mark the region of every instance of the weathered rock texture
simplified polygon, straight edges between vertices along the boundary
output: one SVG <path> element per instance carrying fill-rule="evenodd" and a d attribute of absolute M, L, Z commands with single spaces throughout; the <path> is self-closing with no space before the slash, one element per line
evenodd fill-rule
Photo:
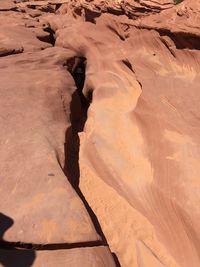
<path fill-rule="evenodd" d="M 200 146 L 199 136 L 200 124 L 199 92 L 200 76 L 200 2 L 193 0 L 185 0 L 176 5 L 172 0 L 153 1 L 149 0 L 102 1 L 94 0 L 71 0 L 21 1 L 1 0 L 0 5 L 0 172 L 1 179 L 0 194 L 0 266 L 27 267 L 31 266 L 114 267 L 198 267 L 200 263 L 200 215 L 198 205 L 199 201 Z"/>

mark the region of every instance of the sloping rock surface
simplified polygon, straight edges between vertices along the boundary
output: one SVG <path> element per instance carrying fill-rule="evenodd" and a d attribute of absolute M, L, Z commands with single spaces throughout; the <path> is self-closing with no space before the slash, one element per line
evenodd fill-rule
<path fill-rule="evenodd" d="M 0 4 L 0 170 L 1 181 L 0 224 L 1 241 L 0 262 L 3 266 L 30 266 L 75 266 L 170 267 L 198 267 L 200 263 L 199 257 L 200 235 L 199 225 L 200 217 L 198 206 L 199 200 L 199 171 L 200 162 L 199 125 L 200 111 L 199 105 L 200 63 L 200 5 L 198 1 L 185 0 L 178 4 L 171 0 L 153 1 L 148 0 L 122 1 L 110 1 L 86 0 L 6 1 L 2 0 Z M 9 263 L 5 258 L 14 259 Z"/>
<path fill-rule="evenodd" d="M 69 74 L 60 67 L 62 61 L 71 56 L 66 50 L 53 48 L 44 51 L 7 57 L 1 62 L 1 105 L 1 172 L 2 176 L 1 193 L 1 212 L 14 219 L 14 225 L 3 235 L 6 241 L 40 244 L 53 243 L 70 243 L 100 240 L 83 205 L 67 180 L 61 167 L 63 163 L 63 145 L 65 141 L 65 132 L 69 122 L 69 112 L 66 108 L 70 106 L 71 95 L 75 89 L 73 81 Z"/>

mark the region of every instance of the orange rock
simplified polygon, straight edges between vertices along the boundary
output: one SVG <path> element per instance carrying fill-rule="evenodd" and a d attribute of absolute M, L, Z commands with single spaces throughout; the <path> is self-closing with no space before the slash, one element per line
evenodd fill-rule
<path fill-rule="evenodd" d="M 33 266 L 42 266 L 43 262 L 49 261 L 47 266 L 61 266 L 65 265 L 80 266 L 80 260 L 83 266 L 113 266 L 113 258 L 108 248 L 102 246 L 108 245 L 115 255 L 116 264 L 126 267 L 199 267 L 199 225 L 200 215 L 198 210 L 199 196 L 199 118 L 200 46 L 199 17 L 200 5 L 198 1 L 185 0 L 178 4 L 171 0 L 154 1 L 148 0 L 126 1 L 78 1 L 50 0 L 48 1 L 9 1 L 9 6 L 4 0 L 0 6 L 0 21 L 3 26 L 0 32 L 1 43 L 0 52 L 1 57 L 0 68 L 1 81 L 0 92 L 0 140 L 1 144 L 0 163 L 1 185 L 0 189 L 1 199 L 0 209 L 4 220 L 1 229 L 1 237 L 10 248 L 18 250 L 34 244 L 46 246 L 59 245 L 56 251 L 33 251 L 37 256 Z M 0 255 L 0 259 L 9 252 L 5 250 Z M 91 243 L 102 247 L 89 248 Z M 85 248 L 79 248 L 80 244 L 85 243 Z M 62 245 L 66 246 L 62 251 Z"/>

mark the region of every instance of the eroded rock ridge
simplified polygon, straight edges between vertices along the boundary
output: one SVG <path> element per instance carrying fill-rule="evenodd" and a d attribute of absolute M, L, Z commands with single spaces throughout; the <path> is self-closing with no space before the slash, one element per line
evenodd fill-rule
<path fill-rule="evenodd" d="M 200 2 L 192 0 L 177 1 L 169 0 L 152 1 L 148 0 L 101 1 L 97 0 L 43 0 L 37 1 L 1 0 L 0 5 L 0 174 L 1 181 L 0 192 L 0 266 L 11 267 L 47 266 L 96 267 L 189 267 L 196 267 L 200 265 L 199 195 L 200 141 L 199 137 L 200 123 L 199 93 L 200 73 Z"/>

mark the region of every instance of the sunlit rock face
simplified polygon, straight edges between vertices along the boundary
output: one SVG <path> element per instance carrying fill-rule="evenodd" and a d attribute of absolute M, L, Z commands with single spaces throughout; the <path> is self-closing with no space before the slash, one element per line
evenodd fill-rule
<path fill-rule="evenodd" d="M 200 2 L 191 0 L 177 1 L 165 0 L 111 1 L 85 0 L 11 1 L 1 0 L 0 9 L 0 175 L 1 182 L 0 191 L 0 266 L 17 266 L 15 262 L 20 263 L 20 267 L 38 266 L 109 267 L 190 267 L 198 267 L 200 263 L 199 249 L 200 245 L 200 215 L 198 205 L 200 198 L 199 192 L 200 154 L 199 138 L 200 122 L 199 94 L 200 74 Z"/>

